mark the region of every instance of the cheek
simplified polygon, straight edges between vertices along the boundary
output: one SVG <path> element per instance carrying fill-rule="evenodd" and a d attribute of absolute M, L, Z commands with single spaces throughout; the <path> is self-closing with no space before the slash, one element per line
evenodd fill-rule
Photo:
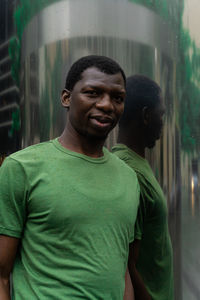
<path fill-rule="evenodd" d="M 81 122 L 83 119 L 83 117 L 80 110 L 79 109 L 77 110 L 78 109 L 73 109 L 73 107 L 70 107 L 70 109 L 68 113 L 69 121 L 70 119 L 71 124 L 76 125 L 81 124 Z"/>
<path fill-rule="evenodd" d="M 79 102 L 75 103 L 77 102 L 74 101 L 73 105 L 70 106 L 71 114 L 73 117 L 78 118 L 83 118 L 83 117 L 85 114 L 86 113 L 86 109 L 84 105 L 83 105 Z"/>
<path fill-rule="evenodd" d="M 121 106 L 116 107 L 116 114 L 118 117 L 119 119 L 121 117 L 124 111 L 124 104 L 119 105 Z"/>

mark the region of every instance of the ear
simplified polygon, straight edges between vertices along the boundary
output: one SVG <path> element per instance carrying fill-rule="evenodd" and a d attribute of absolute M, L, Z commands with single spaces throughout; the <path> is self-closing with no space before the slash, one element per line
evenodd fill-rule
<path fill-rule="evenodd" d="M 69 109 L 70 105 L 71 96 L 71 92 L 69 90 L 65 89 L 62 91 L 61 98 L 61 100 L 62 106 Z"/>
<path fill-rule="evenodd" d="M 150 123 L 151 117 L 151 113 L 150 109 L 146 106 L 144 108 L 143 106 L 142 113 L 142 117 L 144 125 L 148 125 Z"/>

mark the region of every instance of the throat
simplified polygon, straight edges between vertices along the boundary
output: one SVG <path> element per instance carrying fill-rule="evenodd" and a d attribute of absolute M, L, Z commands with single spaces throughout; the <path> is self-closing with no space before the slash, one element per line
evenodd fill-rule
<path fill-rule="evenodd" d="M 98 158 L 103 156 L 103 147 L 105 140 L 106 139 L 101 140 L 96 138 L 82 136 L 78 136 L 78 138 L 75 136 L 68 133 L 68 134 L 64 131 L 62 135 L 58 138 L 58 140 L 62 146 L 71 151 L 86 155 L 87 156 L 94 158 Z"/>

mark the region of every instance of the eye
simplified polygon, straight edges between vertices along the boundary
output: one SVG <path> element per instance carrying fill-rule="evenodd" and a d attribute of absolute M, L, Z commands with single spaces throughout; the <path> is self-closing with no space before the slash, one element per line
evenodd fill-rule
<path fill-rule="evenodd" d="M 90 97 L 97 97 L 98 96 L 98 92 L 95 90 L 87 90 L 83 93 L 89 96 Z"/>
<path fill-rule="evenodd" d="M 124 98 L 121 94 L 119 95 L 114 95 L 113 98 L 117 103 L 123 103 L 124 102 Z"/>

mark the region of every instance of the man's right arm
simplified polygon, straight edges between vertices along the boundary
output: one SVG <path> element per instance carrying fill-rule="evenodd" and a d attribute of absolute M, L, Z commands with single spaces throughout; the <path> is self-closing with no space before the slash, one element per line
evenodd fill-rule
<path fill-rule="evenodd" d="M 9 237 L 4 235 L 0 235 L 0 300 L 9 300 L 11 299 L 10 294 L 10 276 L 13 266 L 16 254 L 19 241 L 19 239 L 13 237 Z"/>
<path fill-rule="evenodd" d="M 0 300 L 10 300 L 10 286 L 9 282 L 10 276 L 13 266 L 15 259 L 19 241 L 22 235 L 23 230 L 26 218 L 26 205 L 27 183 L 26 174 L 21 164 L 15 158 L 7 157 L 0 168 L 0 237 Z"/>

